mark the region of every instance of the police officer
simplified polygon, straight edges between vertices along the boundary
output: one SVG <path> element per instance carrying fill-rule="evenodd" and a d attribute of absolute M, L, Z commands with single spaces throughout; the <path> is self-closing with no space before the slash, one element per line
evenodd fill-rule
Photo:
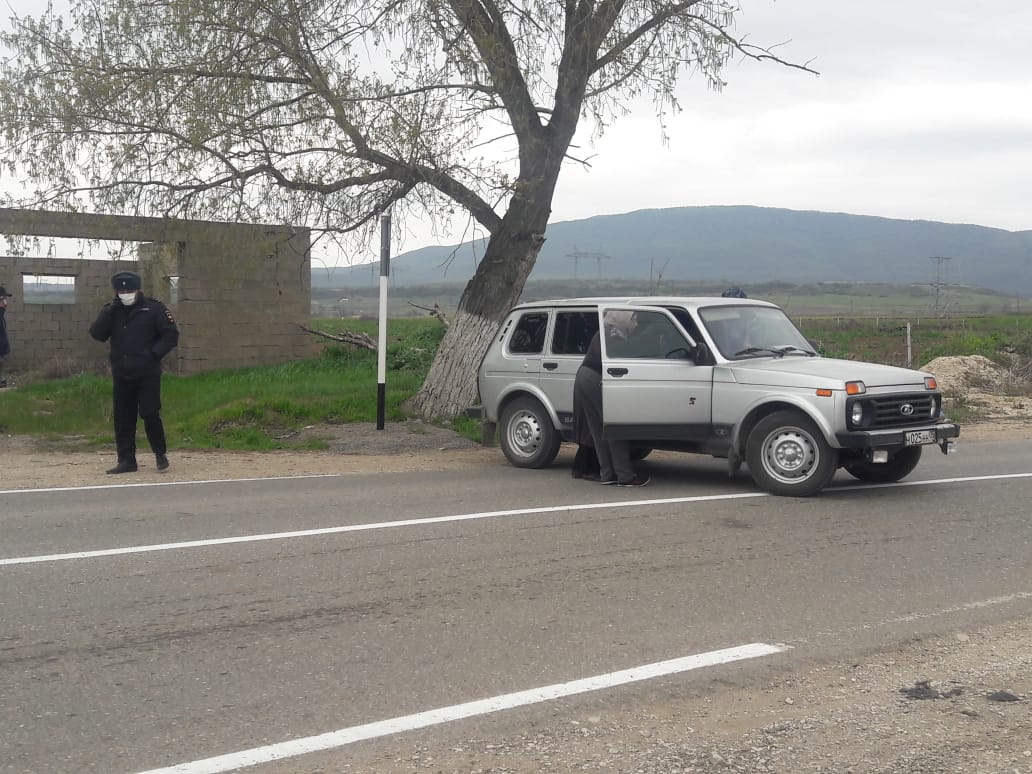
<path fill-rule="evenodd" d="M 161 360 L 177 345 L 179 334 L 173 315 L 159 300 L 145 297 L 141 291 L 141 277 L 133 272 L 118 272 L 110 280 L 117 296 L 102 308 L 89 330 L 91 337 L 102 342 L 110 339 L 110 358 L 113 381 L 113 410 L 117 457 L 117 466 L 106 471 L 110 475 L 137 471 L 136 430 L 138 417 L 142 418 L 148 442 L 156 458 L 156 467 L 160 471 L 168 468 L 166 439 L 160 411 Z"/>

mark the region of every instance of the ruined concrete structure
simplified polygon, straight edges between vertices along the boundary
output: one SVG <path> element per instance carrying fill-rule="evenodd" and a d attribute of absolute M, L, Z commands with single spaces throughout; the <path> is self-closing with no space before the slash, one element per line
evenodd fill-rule
<path fill-rule="evenodd" d="M 21 210 L 0 208 L 0 234 L 140 242 L 136 261 L 0 256 L 0 283 L 13 295 L 8 304 L 7 322 L 13 350 L 7 366 L 10 372 L 91 369 L 107 359 L 107 347 L 90 339 L 87 330 L 102 304 L 111 299 L 110 275 L 129 269 L 142 275 L 144 294 L 163 300 L 174 312 L 181 333 L 179 346 L 166 361 L 166 371 L 188 374 L 222 368 L 273 364 L 311 357 L 315 352 L 314 340 L 299 327 L 310 323 L 310 232 L 306 229 L 200 221 Z M 61 291 L 43 296 L 24 290 L 45 285 Z"/>

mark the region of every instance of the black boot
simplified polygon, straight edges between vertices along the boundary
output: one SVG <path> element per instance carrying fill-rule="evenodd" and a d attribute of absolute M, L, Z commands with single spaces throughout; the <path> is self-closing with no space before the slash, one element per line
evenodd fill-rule
<path fill-rule="evenodd" d="M 115 467 L 107 470 L 107 474 L 121 474 L 125 473 L 136 472 L 138 469 L 135 459 L 127 459 L 123 460 L 120 460 Z"/>
<path fill-rule="evenodd" d="M 164 454 L 155 454 L 156 462 L 156 467 L 158 471 L 162 471 L 166 470 L 169 466 L 169 462 L 167 456 Z"/>

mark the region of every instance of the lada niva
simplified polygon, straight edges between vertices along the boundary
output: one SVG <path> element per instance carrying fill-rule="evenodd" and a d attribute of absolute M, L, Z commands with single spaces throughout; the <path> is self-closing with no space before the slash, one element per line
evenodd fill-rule
<path fill-rule="evenodd" d="M 605 437 L 629 441 L 639 460 L 654 449 L 687 451 L 727 459 L 732 475 L 744 462 L 757 486 L 776 495 L 807 496 L 821 492 L 840 466 L 862 482 L 895 482 L 912 473 L 927 445 L 949 452 L 961 429 L 942 417 L 942 397 L 933 374 L 905 368 L 821 357 L 778 305 L 754 299 L 697 297 L 626 297 L 622 298 L 579 298 L 518 304 L 505 319 L 487 351 L 477 376 L 481 404 L 469 412 L 498 428 L 501 450 L 512 465 L 525 468 L 547 467 L 556 457 L 562 441 L 572 439 L 574 378 L 590 341 L 609 311 L 634 313 L 637 324 L 631 336 L 614 352 L 603 336 L 603 388 Z"/>

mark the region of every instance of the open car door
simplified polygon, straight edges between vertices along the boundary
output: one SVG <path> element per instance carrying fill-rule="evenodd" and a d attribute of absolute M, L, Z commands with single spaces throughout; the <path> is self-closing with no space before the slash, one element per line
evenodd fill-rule
<path fill-rule="evenodd" d="M 711 421 L 713 366 L 696 364 L 696 343 L 671 312 L 662 308 L 625 305 L 602 305 L 599 310 L 606 334 L 602 338 L 603 372 L 602 376 L 604 432 L 606 438 L 638 441 L 659 440 L 702 440 L 711 436 Z M 616 312 L 610 319 L 633 315 L 634 322 L 624 335 L 615 334 L 605 322 L 607 313 Z"/>

